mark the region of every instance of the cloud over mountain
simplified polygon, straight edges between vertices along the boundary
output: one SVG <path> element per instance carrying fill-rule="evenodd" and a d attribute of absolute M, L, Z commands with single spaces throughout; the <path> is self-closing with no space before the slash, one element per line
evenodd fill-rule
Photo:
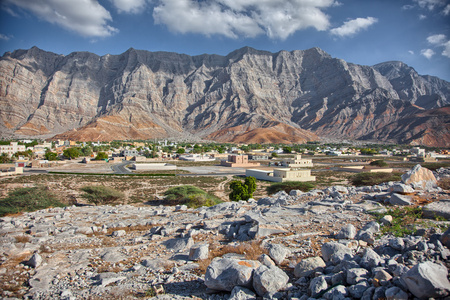
<path fill-rule="evenodd" d="M 183 33 L 190 32 L 208 35 L 217 34 L 235 38 L 240 36 L 253 37 L 264 34 L 274 39 L 285 39 L 298 30 L 311 27 L 321 31 L 329 28 L 329 18 L 323 10 L 336 4 L 334 0 L 321 0 L 317 1 L 299 0 L 286 1 L 272 0 L 259 1 L 255 0 L 217 0 L 202 2 L 187 0 L 172 1 L 166 0 L 160 0 L 158 5 L 154 9 L 153 16 L 157 24 L 165 24 L 171 31 Z"/>
<path fill-rule="evenodd" d="M 358 18 L 344 22 L 345 23 L 341 26 L 336 28 L 331 29 L 330 32 L 333 36 L 334 35 L 341 37 L 348 37 L 353 36 L 360 32 L 361 31 L 366 29 L 377 22 L 379 20 L 376 18 L 372 17 L 368 17 L 366 18 Z"/>
<path fill-rule="evenodd" d="M 64 27 L 86 37 L 100 37 L 111 36 L 119 30 L 107 24 L 113 20 L 110 13 L 96 1 L 69 1 L 47 0 L 36 1 L 34 0 L 5 0 L 3 5 L 14 5 L 32 13 L 45 21 Z"/>

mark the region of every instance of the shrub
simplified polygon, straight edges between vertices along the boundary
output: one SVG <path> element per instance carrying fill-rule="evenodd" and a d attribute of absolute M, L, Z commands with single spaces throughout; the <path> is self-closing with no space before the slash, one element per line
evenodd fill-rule
<path fill-rule="evenodd" d="M 253 197 L 253 194 L 256 189 L 256 178 L 251 176 L 245 178 L 245 180 L 243 184 L 240 180 L 234 180 L 230 182 L 230 189 L 232 190 L 230 194 L 229 195 L 229 199 L 232 201 L 247 200 Z"/>
<path fill-rule="evenodd" d="M 62 207 L 65 205 L 60 202 L 54 194 L 52 194 L 48 188 L 43 186 L 39 186 L 35 187 L 27 188 L 22 188 L 16 189 L 8 193 L 8 196 L 0 201 L 0 216 L 3 216 L 7 214 L 13 214 L 23 212 L 29 212 L 47 208 L 52 207 Z"/>
<path fill-rule="evenodd" d="M 111 204 L 116 202 L 123 198 L 124 198 L 124 194 L 121 192 L 109 187 L 103 186 L 85 186 L 80 189 L 85 192 L 82 196 L 89 202 L 98 205 Z"/>
<path fill-rule="evenodd" d="M 385 182 L 394 181 L 400 181 L 402 173 L 398 172 L 390 173 L 371 173 L 366 172 L 362 173 L 359 173 L 350 177 L 350 182 L 355 186 L 370 186 L 380 184 Z"/>
<path fill-rule="evenodd" d="M 108 154 L 107 154 L 104 152 L 98 152 L 97 157 L 96 155 L 95 160 L 103 160 L 108 159 Z"/>
<path fill-rule="evenodd" d="M 297 182 L 293 181 L 291 182 L 284 182 L 274 183 L 267 187 L 266 190 L 268 194 L 274 194 L 280 191 L 284 191 L 288 193 L 292 190 L 300 190 L 304 192 L 306 192 L 314 188 L 315 186 L 313 183 L 309 182 Z"/>
<path fill-rule="evenodd" d="M 386 167 L 389 165 L 383 160 L 377 160 L 373 161 L 368 165 L 373 166 L 382 167 Z"/>
<path fill-rule="evenodd" d="M 213 206 L 217 204 L 222 202 L 219 198 L 215 196 L 210 194 L 203 190 L 194 186 L 188 185 L 182 185 L 184 186 L 179 186 L 168 189 L 164 194 L 165 196 L 165 201 L 170 205 L 178 205 L 182 204 L 186 205 L 191 208 L 196 208 L 204 206 Z"/>

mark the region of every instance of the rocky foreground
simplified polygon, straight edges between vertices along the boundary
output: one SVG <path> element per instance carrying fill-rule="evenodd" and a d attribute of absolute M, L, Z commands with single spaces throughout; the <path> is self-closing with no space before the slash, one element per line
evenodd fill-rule
<path fill-rule="evenodd" d="M 450 264 L 450 231 L 443 232 L 450 222 L 427 220 L 415 235 L 401 238 L 380 234 L 380 229 L 393 220 L 386 216 L 377 223 L 369 212 L 386 210 L 387 205 L 409 205 L 425 199 L 431 201 L 424 209 L 425 216 L 437 216 L 450 220 L 450 201 L 448 192 L 435 187 L 434 174 L 418 166 L 402 177 L 402 183 L 394 182 L 368 187 L 350 187 L 336 186 L 304 193 L 300 191 L 280 192 L 270 197 L 244 202 L 227 202 L 209 208 L 189 209 L 184 206 L 169 207 L 159 206 L 76 206 L 49 209 L 0 218 L 0 288 L 2 299 L 130 299 L 155 297 L 161 299 L 413 299 L 443 298 L 449 296 L 448 268 Z M 448 168 L 440 173 L 449 173 Z"/>

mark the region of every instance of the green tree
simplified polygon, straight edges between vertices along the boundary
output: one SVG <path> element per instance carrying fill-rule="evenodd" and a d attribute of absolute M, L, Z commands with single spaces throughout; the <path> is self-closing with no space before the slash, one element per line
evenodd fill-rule
<path fill-rule="evenodd" d="M 54 161 L 58 159 L 57 153 L 53 152 L 48 149 L 47 149 L 44 155 L 45 159 L 49 161 Z"/>
<path fill-rule="evenodd" d="M 81 148 L 80 151 L 81 152 L 83 156 L 90 156 L 92 153 L 92 148 L 89 146 L 85 146 Z"/>
<path fill-rule="evenodd" d="M 103 160 L 108 159 L 108 155 L 104 152 L 98 152 L 97 156 L 94 158 L 97 160 Z"/>
<path fill-rule="evenodd" d="M 80 150 L 77 148 L 68 148 L 63 151 L 63 155 L 68 158 L 70 159 L 74 159 L 79 157 L 81 154 Z"/>
<path fill-rule="evenodd" d="M 181 148 L 177 149 L 176 153 L 179 154 L 184 154 L 185 153 L 185 149 L 184 148 Z"/>
<path fill-rule="evenodd" d="M 10 162 L 10 158 L 9 157 L 6 153 L 2 153 L 0 156 L 0 163 L 6 163 Z"/>
<path fill-rule="evenodd" d="M 239 180 L 234 180 L 230 182 L 230 186 L 231 192 L 229 195 L 229 199 L 232 201 L 236 201 L 245 200 L 245 201 L 253 197 L 253 193 L 256 189 L 256 180 L 254 177 L 250 176 L 246 178 L 244 183 L 243 183 Z"/>
<path fill-rule="evenodd" d="M 278 156 L 279 155 L 275 152 L 272 152 L 271 155 L 272 158 L 277 158 Z"/>
<path fill-rule="evenodd" d="M 288 146 L 284 146 L 286 147 L 283 147 L 283 152 L 286 153 L 291 153 L 292 151 L 292 147 Z"/>
<path fill-rule="evenodd" d="M 256 190 L 257 187 L 256 182 L 256 178 L 251 176 L 247 176 L 249 177 L 246 177 L 244 184 L 247 188 L 247 191 L 249 198 L 253 198 L 253 194 Z"/>

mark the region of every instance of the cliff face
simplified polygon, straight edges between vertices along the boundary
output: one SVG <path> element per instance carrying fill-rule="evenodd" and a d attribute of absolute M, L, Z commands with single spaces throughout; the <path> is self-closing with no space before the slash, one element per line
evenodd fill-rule
<path fill-rule="evenodd" d="M 422 142 L 429 145 L 439 145 L 443 140 L 441 136 L 431 134 L 427 124 L 433 124 L 433 128 L 445 128 L 445 140 L 449 140 L 448 110 L 442 110 L 433 118 L 434 111 L 450 104 L 450 83 L 432 76 L 420 76 L 411 68 L 400 62 L 387 62 L 370 67 L 352 64 L 333 58 L 319 48 L 299 51 L 271 53 L 250 48 L 239 49 L 226 56 L 211 55 L 189 56 L 175 53 L 153 52 L 130 49 L 123 54 L 99 56 L 85 52 L 76 52 L 66 56 L 45 52 L 35 47 L 29 50 L 18 50 L 4 55 L 0 60 L 0 128 L 2 137 L 50 136 L 82 140 L 144 139 L 166 137 L 194 137 L 222 141 L 249 142 L 303 142 L 322 138 L 369 139 L 396 142 Z"/>

